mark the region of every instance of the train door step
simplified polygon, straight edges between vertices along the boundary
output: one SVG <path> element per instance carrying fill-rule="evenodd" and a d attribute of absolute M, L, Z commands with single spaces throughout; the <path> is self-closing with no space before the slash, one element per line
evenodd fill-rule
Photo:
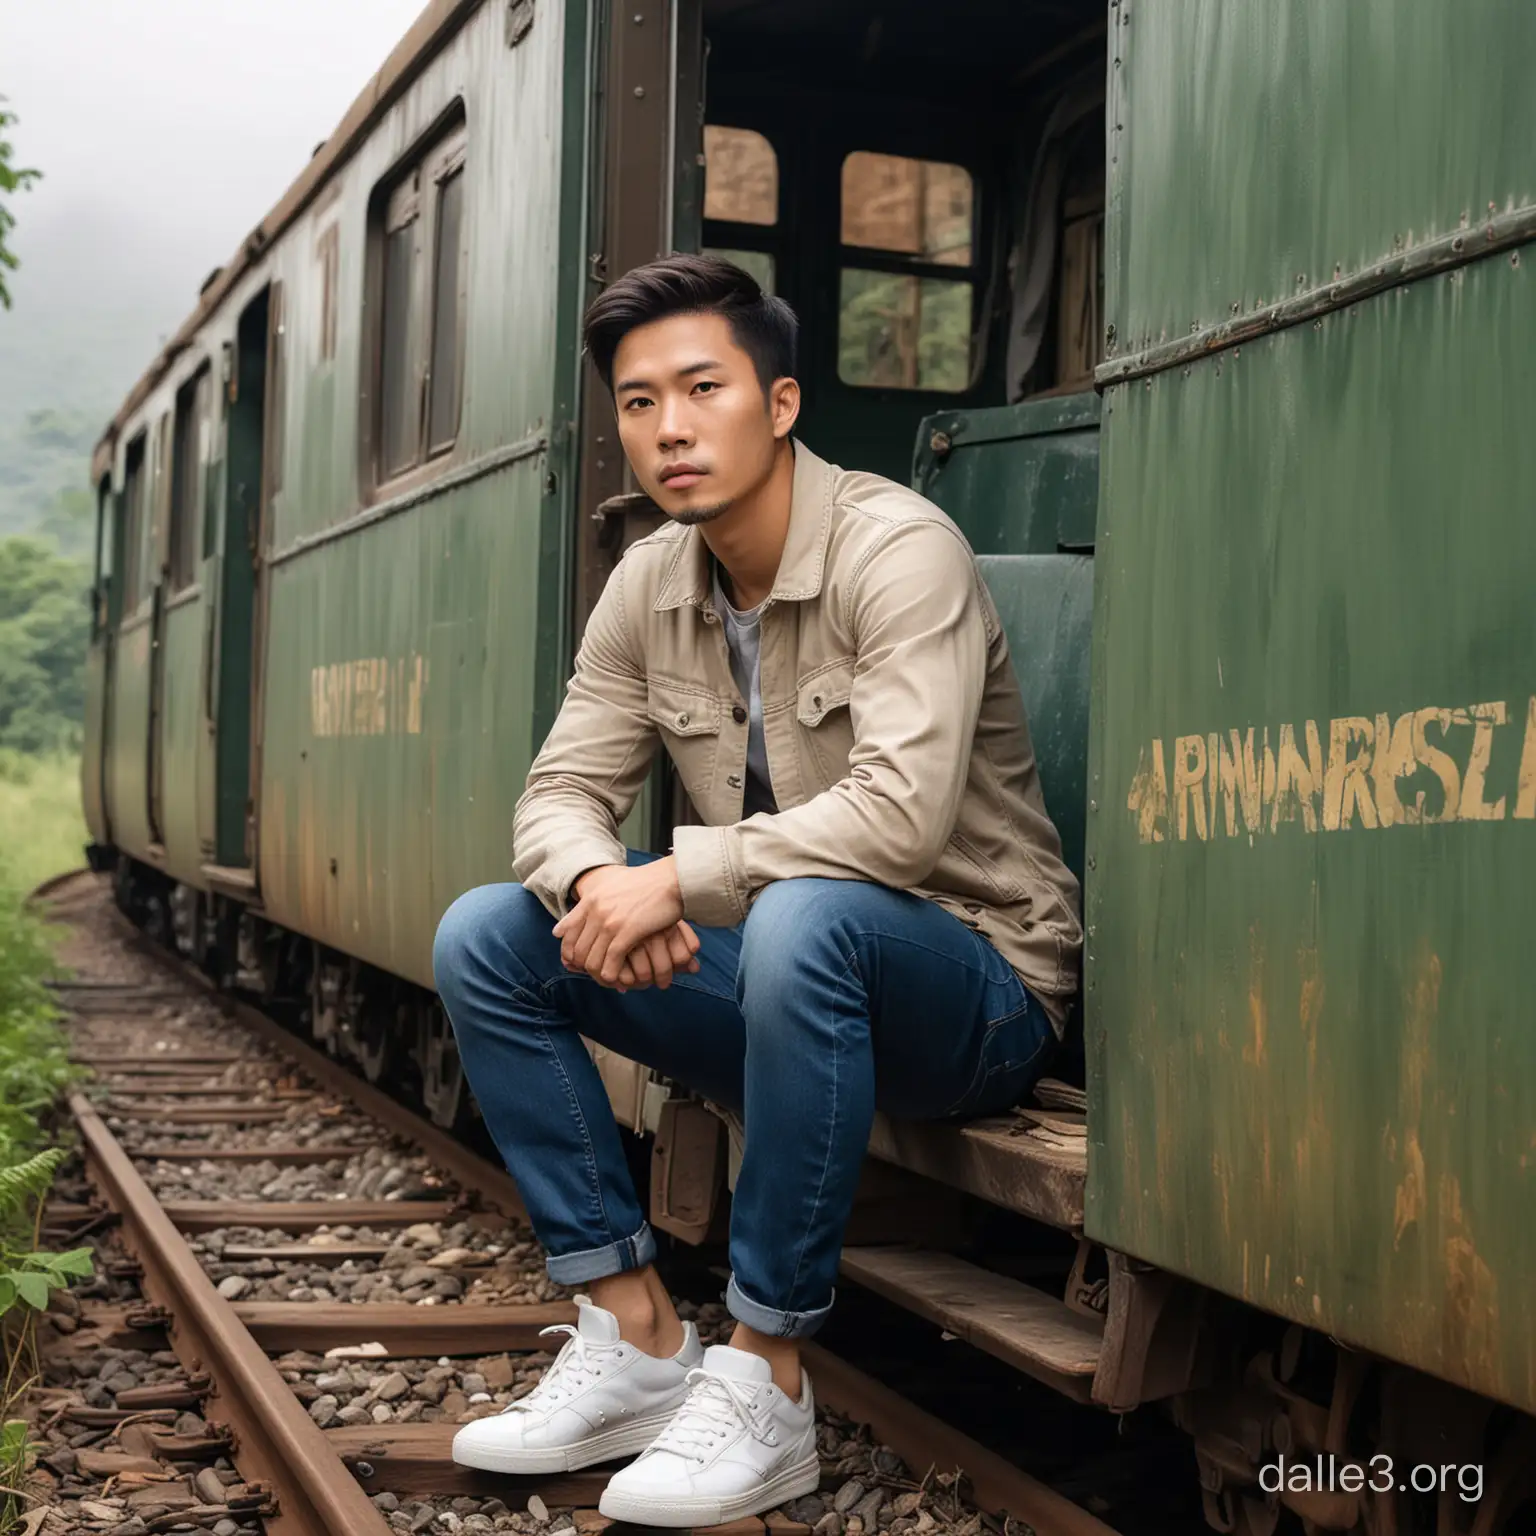
<path fill-rule="evenodd" d="M 1064 1231 L 1081 1231 L 1087 1166 L 1086 1136 L 1062 1136 L 1019 1115 L 993 1117 L 963 1124 L 899 1121 L 877 1114 L 868 1149 L 874 1156 Z"/>
<path fill-rule="evenodd" d="M 248 903 L 254 902 L 257 898 L 257 880 L 253 868 L 228 866 L 206 863 L 201 866 L 201 872 L 212 893 Z"/>
<path fill-rule="evenodd" d="M 844 1248 L 840 1270 L 845 1277 L 940 1325 L 947 1331 L 1079 1402 L 1088 1402 L 1103 1342 L 1102 1324 L 1070 1309 L 1065 1302 L 1027 1284 L 987 1271 L 951 1255 L 910 1248 Z"/>

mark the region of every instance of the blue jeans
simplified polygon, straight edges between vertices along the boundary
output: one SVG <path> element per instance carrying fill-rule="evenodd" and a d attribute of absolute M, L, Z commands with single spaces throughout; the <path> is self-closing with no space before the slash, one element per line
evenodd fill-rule
<path fill-rule="evenodd" d="M 607 1094 L 582 1035 L 743 1114 L 747 1137 L 731 1210 L 729 1309 L 735 1318 L 771 1336 L 813 1333 L 830 1310 L 841 1245 L 877 1107 L 900 1119 L 929 1119 L 998 1112 L 1021 1100 L 1038 1077 L 1056 1040 L 1048 1016 L 996 950 L 962 921 L 922 898 L 869 883 L 795 878 L 763 889 L 742 926 L 698 930 L 700 971 L 675 978 L 670 988 L 618 992 L 564 970 L 552 918 L 537 898 L 515 883 L 480 887 L 459 898 L 442 918 L 433 949 L 436 983 L 453 1025 L 468 1078 L 507 1167 L 517 1180 L 555 1282 L 574 1285 L 646 1265 L 657 1251 L 630 1176 Z"/>

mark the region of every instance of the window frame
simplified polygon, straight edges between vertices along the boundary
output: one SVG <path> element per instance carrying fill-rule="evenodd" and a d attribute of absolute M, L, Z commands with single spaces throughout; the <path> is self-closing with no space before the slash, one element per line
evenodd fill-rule
<path fill-rule="evenodd" d="M 208 457 L 210 452 L 213 385 L 211 364 L 206 358 L 176 390 L 171 439 L 169 525 L 166 556 L 167 592 L 171 596 L 197 585 L 201 562 L 208 552 L 201 547 L 205 538 Z M 185 568 L 179 568 L 178 555 L 183 555 Z"/>
<path fill-rule="evenodd" d="M 439 265 L 438 232 L 442 188 L 456 176 L 468 178 L 468 117 L 459 99 L 377 185 L 369 203 L 366 261 L 366 312 L 369 319 L 359 417 L 361 478 L 367 501 L 398 494 L 437 476 L 457 456 L 463 432 L 469 301 L 468 271 L 472 214 L 470 182 L 462 181 L 459 233 L 454 385 L 456 396 L 452 436 L 431 444 L 436 277 Z M 415 224 L 414 265 L 408 296 L 405 370 L 414 399 L 413 452 L 397 468 L 384 465 L 386 397 L 384 392 L 386 252 L 391 235 Z"/>
<path fill-rule="evenodd" d="M 956 401 L 978 387 L 985 364 L 984 348 L 979 345 L 979 306 L 984 302 L 987 273 L 985 248 L 986 212 L 983 206 L 984 180 L 976 165 L 966 159 L 908 152 L 857 143 L 845 149 L 836 167 L 836 227 L 839 233 L 834 270 L 836 296 L 832 334 L 832 376 L 838 387 L 867 397 L 884 395 L 905 400 L 925 396 L 948 401 Z M 969 285 L 968 370 L 965 382 L 956 390 L 925 384 L 858 383 L 845 378 L 841 371 L 843 302 L 842 298 L 843 275 L 848 270 Z M 968 176 L 971 191 L 969 261 L 965 264 L 935 262 L 918 255 L 846 243 L 841 238 L 843 223 L 843 181 L 848 161 L 858 153 L 920 163 L 957 167 Z"/>
<path fill-rule="evenodd" d="M 146 553 L 145 515 L 150 484 L 149 445 L 149 428 L 144 424 L 127 443 L 125 450 L 122 498 L 123 550 L 123 584 L 118 619 L 120 625 L 129 621 L 137 614 L 143 600 L 142 579 Z"/>
<path fill-rule="evenodd" d="M 766 256 L 772 264 L 774 294 L 782 291 L 784 255 L 785 157 L 772 132 L 763 124 L 734 120 L 727 122 L 709 122 L 703 126 L 754 134 L 766 143 L 774 157 L 775 173 L 775 222 L 768 224 L 713 218 L 702 212 L 707 203 L 707 164 L 700 194 L 700 250 L 726 253 L 740 251 Z"/>

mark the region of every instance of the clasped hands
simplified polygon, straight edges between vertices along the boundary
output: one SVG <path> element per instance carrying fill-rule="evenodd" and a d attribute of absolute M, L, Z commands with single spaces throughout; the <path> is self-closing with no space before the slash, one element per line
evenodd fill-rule
<path fill-rule="evenodd" d="M 589 975 L 602 985 L 622 991 L 653 985 L 666 989 L 676 973 L 697 973 L 699 941 L 692 927 L 683 920 L 683 903 L 674 859 L 670 856 L 640 866 L 606 865 L 587 870 L 575 883 L 577 902 L 552 930 L 561 943 L 562 961 L 568 971 Z"/>

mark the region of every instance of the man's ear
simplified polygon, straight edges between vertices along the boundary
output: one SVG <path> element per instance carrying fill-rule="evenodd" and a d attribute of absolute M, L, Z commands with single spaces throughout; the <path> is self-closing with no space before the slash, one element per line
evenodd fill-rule
<path fill-rule="evenodd" d="M 769 409 L 775 438 L 782 439 L 788 437 L 798 419 L 801 403 L 800 387 L 796 379 L 785 377 L 774 380 L 769 392 Z"/>

